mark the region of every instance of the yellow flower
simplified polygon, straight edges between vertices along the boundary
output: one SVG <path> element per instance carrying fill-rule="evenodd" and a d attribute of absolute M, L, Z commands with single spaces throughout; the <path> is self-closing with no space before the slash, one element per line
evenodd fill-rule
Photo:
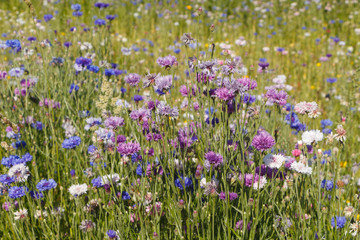
<path fill-rule="evenodd" d="M 357 216 L 357 221 L 359 221 L 360 215 L 358 213 Z"/>
<path fill-rule="evenodd" d="M 61 32 L 61 35 L 64 36 L 65 34 L 65 32 Z"/>
<path fill-rule="evenodd" d="M 311 85 L 311 89 L 314 90 L 315 88 L 315 86 L 313 85 Z"/>
<path fill-rule="evenodd" d="M 340 167 L 341 167 L 345 168 L 347 165 L 347 161 L 341 161 L 340 163 Z"/>
<path fill-rule="evenodd" d="M 337 78 L 340 78 L 342 75 L 341 74 L 337 74 Z"/>
<path fill-rule="evenodd" d="M 193 9 L 192 8 L 192 6 L 188 5 L 187 8 L 189 10 Z"/>
<path fill-rule="evenodd" d="M 7 57 L 4 57 L 4 61 L 7 61 Z"/>
<path fill-rule="evenodd" d="M 321 63 L 317 63 L 316 66 L 320 67 L 321 65 Z"/>
<path fill-rule="evenodd" d="M 208 48 L 209 46 L 209 44 L 205 44 L 205 47 Z"/>

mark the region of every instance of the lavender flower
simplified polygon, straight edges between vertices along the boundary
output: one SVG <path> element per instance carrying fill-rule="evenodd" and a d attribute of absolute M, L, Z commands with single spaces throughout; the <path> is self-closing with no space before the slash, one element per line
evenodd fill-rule
<path fill-rule="evenodd" d="M 117 151 L 122 155 L 126 155 L 128 156 L 138 152 L 141 150 L 140 144 L 136 142 L 130 142 L 128 143 L 120 143 L 118 146 Z"/>
<path fill-rule="evenodd" d="M 161 58 L 160 56 L 157 60 L 158 65 L 159 65 L 166 68 L 170 68 L 174 65 L 177 65 L 177 60 L 175 56 L 169 55 L 165 57 Z"/>
<path fill-rule="evenodd" d="M 267 103 L 265 104 L 270 105 L 277 104 L 281 106 L 285 106 L 286 105 L 286 101 L 288 96 L 286 92 L 282 90 L 280 91 L 278 91 L 274 89 L 269 89 L 265 95 L 266 99 L 267 97 Z"/>
<path fill-rule="evenodd" d="M 109 117 L 109 118 L 105 120 L 104 124 L 106 125 L 104 126 L 110 129 L 117 129 L 119 127 L 124 125 L 124 119 L 121 117 Z"/>
<path fill-rule="evenodd" d="M 131 73 L 127 75 L 124 80 L 125 80 L 125 82 L 132 86 L 137 86 L 141 79 L 141 76 L 135 73 Z"/>
<path fill-rule="evenodd" d="M 210 151 L 205 154 L 205 156 L 204 167 L 208 170 L 210 170 L 211 166 L 213 166 L 215 168 L 223 164 L 223 159 L 221 155 L 211 151 Z"/>
<path fill-rule="evenodd" d="M 264 130 L 260 130 L 257 135 L 253 138 L 251 145 L 252 146 L 257 150 L 262 152 L 271 148 L 274 146 L 275 142 L 274 138 L 266 131 Z"/>

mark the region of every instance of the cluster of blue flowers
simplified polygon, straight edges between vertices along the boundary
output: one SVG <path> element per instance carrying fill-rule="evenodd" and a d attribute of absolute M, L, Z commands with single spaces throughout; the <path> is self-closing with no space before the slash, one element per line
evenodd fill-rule
<path fill-rule="evenodd" d="M 33 159 L 32 155 L 31 155 L 28 153 L 27 153 L 20 157 L 17 155 L 11 155 L 8 157 L 3 157 L 1 163 L 3 165 L 9 168 L 15 165 L 20 164 L 25 164 Z"/>

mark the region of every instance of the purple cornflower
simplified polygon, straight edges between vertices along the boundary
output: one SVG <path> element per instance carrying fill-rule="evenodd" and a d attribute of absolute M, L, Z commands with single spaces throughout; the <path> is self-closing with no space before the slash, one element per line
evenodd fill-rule
<path fill-rule="evenodd" d="M 204 167 L 208 169 L 208 171 L 211 167 L 212 165 L 215 168 L 223 164 L 223 157 L 221 155 L 211 151 L 210 151 L 205 154 L 205 156 Z"/>
<path fill-rule="evenodd" d="M 14 182 L 15 182 L 15 179 L 14 178 L 9 176 L 10 175 L 4 174 L 2 175 L 0 175 L 0 183 L 4 184 L 5 185 L 9 185 Z"/>
<path fill-rule="evenodd" d="M 245 77 L 244 78 L 236 79 L 236 81 L 237 81 L 242 85 L 248 90 L 253 90 L 257 87 L 257 83 L 256 80 L 253 80 L 249 78 Z"/>
<path fill-rule="evenodd" d="M 173 117 L 178 117 L 179 113 L 179 111 L 177 107 L 172 108 L 164 102 L 162 100 L 157 106 L 157 111 L 159 115 Z"/>
<path fill-rule="evenodd" d="M 70 42 L 64 42 L 64 46 L 68 48 L 73 45 L 72 44 L 71 42 Z"/>
<path fill-rule="evenodd" d="M 166 75 L 168 76 L 161 76 L 155 79 L 155 84 L 154 88 L 157 93 L 163 93 L 163 91 L 168 90 L 171 88 L 173 79 L 171 75 Z"/>
<path fill-rule="evenodd" d="M 267 99 L 267 105 L 272 105 L 275 103 L 281 106 L 285 106 L 286 105 L 286 101 L 288 97 L 287 93 L 285 91 L 281 90 L 282 91 L 277 91 L 277 90 L 272 88 L 270 89 L 269 89 L 265 95 L 265 96 Z"/>
<path fill-rule="evenodd" d="M 107 20 L 112 21 L 118 16 L 116 15 L 107 15 L 106 18 Z"/>
<path fill-rule="evenodd" d="M 136 142 L 130 142 L 128 143 L 120 143 L 118 146 L 117 151 L 122 155 L 126 155 L 128 156 L 138 152 L 141 150 L 140 144 Z"/>
<path fill-rule="evenodd" d="M 169 55 L 168 56 L 161 58 L 163 57 L 159 57 L 157 60 L 158 65 L 163 66 L 161 67 L 169 68 L 173 66 L 173 65 L 177 65 L 177 60 L 175 56 Z"/>
<path fill-rule="evenodd" d="M 337 80 L 337 78 L 327 78 L 326 82 L 327 81 L 329 83 L 335 83 Z"/>
<path fill-rule="evenodd" d="M 105 233 L 108 235 L 109 239 L 114 239 L 118 238 L 117 234 L 114 230 L 110 230 Z"/>
<path fill-rule="evenodd" d="M 151 116 L 151 111 L 149 109 L 143 108 L 139 108 L 141 109 L 133 110 L 130 114 L 130 118 L 134 120 L 138 120 L 139 122 L 143 121 L 147 121 Z"/>
<path fill-rule="evenodd" d="M 110 117 L 104 121 L 105 127 L 109 128 L 110 129 L 117 129 L 119 127 L 124 125 L 124 119 L 121 117 L 120 117 L 112 116 L 114 117 Z"/>
<path fill-rule="evenodd" d="M 252 146 L 257 150 L 262 152 L 271 148 L 274 146 L 275 142 L 274 138 L 266 131 L 264 130 L 259 130 L 257 134 L 253 139 L 251 145 Z"/>
<path fill-rule="evenodd" d="M 31 36 L 30 38 L 29 36 L 27 40 L 31 42 L 36 41 L 36 37 Z"/>
<path fill-rule="evenodd" d="M 141 76 L 135 73 L 131 73 L 129 74 L 124 78 L 125 82 L 132 86 L 137 86 L 141 79 Z"/>
<path fill-rule="evenodd" d="M 226 88 L 220 88 L 215 91 L 215 93 L 216 97 L 222 100 L 227 101 L 232 100 L 235 96 L 235 94 L 231 91 Z"/>
<path fill-rule="evenodd" d="M 75 64 L 74 67 L 76 71 L 82 71 L 86 70 L 88 66 L 92 64 L 92 59 L 81 57 L 80 57 L 75 60 Z"/>
<path fill-rule="evenodd" d="M 57 184 L 53 179 L 49 179 L 49 180 L 44 179 L 40 181 L 36 186 L 37 189 L 41 192 L 55 188 L 56 188 Z"/>

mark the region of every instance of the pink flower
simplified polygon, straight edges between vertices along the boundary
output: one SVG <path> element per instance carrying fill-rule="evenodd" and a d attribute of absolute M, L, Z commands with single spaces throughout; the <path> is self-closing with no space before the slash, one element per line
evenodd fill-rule
<path fill-rule="evenodd" d="M 292 152 L 292 154 L 295 158 L 296 157 L 300 156 L 301 152 L 302 151 L 298 149 L 294 149 Z"/>

